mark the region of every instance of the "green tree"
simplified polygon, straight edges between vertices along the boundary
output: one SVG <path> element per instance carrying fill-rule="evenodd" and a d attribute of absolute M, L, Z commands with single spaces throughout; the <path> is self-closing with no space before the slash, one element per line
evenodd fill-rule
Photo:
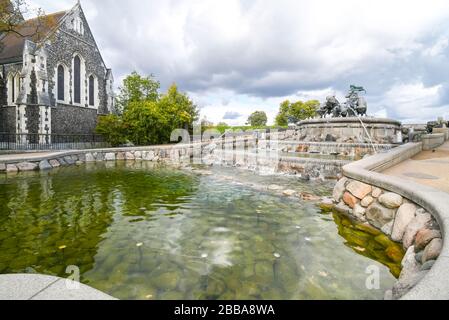
<path fill-rule="evenodd" d="M 276 125 L 282 126 L 286 126 L 290 121 L 295 123 L 307 119 L 312 118 L 316 116 L 319 105 L 319 101 L 315 100 L 306 101 L 306 102 L 299 101 L 292 103 L 287 100 L 281 103 L 279 112 L 275 119 Z"/>
<path fill-rule="evenodd" d="M 259 127 L 266 126 L 267 122 L 267 116 L 265 112 L 263 111 L 256 111 L 250 115 L 247 121 L 247 124 L 251 125 L 253 127 Z"/>
<path fill-rule="evenodd" d="M 129 105 L 132 103 L 148 101 L 157 101 L 159 97 L 159 93 L 160 85 L 159 81 L 155 80 L 153 75 L 143 77 L 134 71 L 123 80 L 123 86 L 119 87 L 119 93 L 117 97 L 116 102 L 117 108 L 119 112 L 125 112 Z"/>
<path fill-rule="evenodd" d="M 275 119 L 275 124 L 279 126 L 287 126 L 288 124 L 288 119 L 290 107 L 290 102 L 288 99 L 280 104 L 280 109 L 278 114 Z"/>
<path fill-rule="evenodd" d="M 160 83 L 149 77 L 144 78 L 134 72 L 124 80 L 121 98 L 124 107 L 123 112 L 119 115 L 101 117 L 96 131 L 106 137 L 112 144 L 117 145 L 129 141 L 136 145 L 162 144 L 170 142 L 170 137 L 173 130 L 178 129 L 187 129 L 191 132 L 193 128 L 193 123 L 198 120 L 199 112 L 197 107 L 190 99 L 187 94 L 180 92 L 174 83 L 165 94 L 159 94 L 158 89 Z"/>
<path fill-rule="evenodd" d="M 100 134 L 110 143 L 114 146 L 118 146 L 127 142 L 124 125 L 122 118 L 113 114 L 109 114 L 111 115 L 100 116 L 98 122 L 96 129 L 96 132 Z"/>

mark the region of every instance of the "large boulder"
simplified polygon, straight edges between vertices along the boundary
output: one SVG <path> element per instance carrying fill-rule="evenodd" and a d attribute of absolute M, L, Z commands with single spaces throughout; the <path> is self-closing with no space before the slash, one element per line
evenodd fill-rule
<path fill-rule="evenodd" d="M 333 191 L 333 197 L 336 202 L 339 202 L 342 198 L 345 191 L 345 186 L 348 181 L 349 180 L 345 177 L 344 177 L 340 179 L 336 184 Z"/>
<path fill-rule="evenodd" d="M 359 204 L 356 204 L 353 209 L 353 215 L 358 219 L 364 222 L 366 221 L 365 215 L 366 209 Z"/>
<path fill-rule="evenodd" d="M 423 264 L 428 261 L 432 260 L 436 260 L 440 254 L 442 249 L 443 243 L 441 238 L 434 238 L 426 247 L 423 254 L 422 258 L 422 262 Z"/>
<path fill-rule="evenodd" d="M 6 169 L 5 171 L 9 173 L 17 172 L 18 171 L 18 167 L 16 165 L 12 164 L 8 164 L 6 165 Z"/>
<path fill-rule="evenodd" d="M 394 219 L 395 211 L 394 209 L 390 209 L 383 206 L 378 203 L 373 203 L 366 211 L 366 217 L 369 222 L 374 226 L 380 229 L 386 224 L 390 222 Z"/>
<path fill-rule="evenodd" d="M 128 160 L 135 160 L 135 157 L 133 153 L 131 152 L 126 152 L 125 155 L 125 159 Z"/>
<path fill-rule="evenodd" d="M 39 167 L 37 163 L 23 162 L 21 162 L 16 165 L 19 171 L 33 171 L 38 169 Z"/>
<path fill-rule="evenodd" d="M 60 164 L 58 160 L 54 159 L 53 159 L 49 161 L 50 165 L 54 168 L 60 167 Z"/>
<path fill-rule="evenodd" d="M 6 164 L 2 163 L 0 163 L 0 172 L 2 172 L 6 171 Z"/>
<path fill-rule="evenodd" d="M 425 229 L 431 221 L 432 219 L 431 215 L 428 213 L 420 213 L 422 214 L 417 214 L 408 225 L 404 234 L 402 241 L 403 241 L 403 245 L 405 248 L 409 248 L 414 242 L 416 234 L 422 229 Z"/>
<path fill-rule="evenodd" d="M 383 205 L 388 208 L 393 209 L 397 208 L 401 206 L 403 202 L 403 197 L 395 193 L 388 192 L 379 196 L 378 201 Z"/>
<path fill-rule="evenodd" d="M 405 203 L 399 208 L 396 214 L 394 222 L 392 231 L 391 238 L 394 241 L 400 242 L 402 239 L 405 232 L 407 226 L 413 219 L 415 217 L 416 207 L 413 203 Z"/>
<path fill-rule="evenodd" d="M 39 163 L 39 169 L 42 170 L 49 170 L 53 168 L 51 164 L 47 161 L 49 160 L 44 160 Z"/>
<path fill-rule="evenodd" d="M 369 194 L 371 193 L 372 189 L 373 188 L 369 185 L 358 181 L 352 181 L 347 185 L 346 189 L 353 195 L 359 199 L 363 199 L 364 198 Z"/>
<path fill-rule="evenodd" d="M 115 161 L 116 158 L 115 153 L 111 152 L 112 153 L 106 153 L 104 158 L 106 162 L 107 161 Z"/>
<path fill-rule="evenodd" d="M 426 228 L 427 229 L 422 229 L 417 232 L 415 239 L 415 250 L 418 251 L 423 250 L 433 239 L 437 238 L 441 238 L 441 233 L 437 230 L 430 229 Z"/>
<path fill-rule="evenodd" d="M 343 196 L 343 200 L 349 207 L 354 208 L 358 201 L 358 199 L 350 193 L 349 192 L 345 192 Z"/>
<path fill-rule="evenodd" d="M 382 194 L 382 190 L 380 188 L 376 187 L 374 187 L 371 194 L 373 196 L 371 197 L 377 198 Z"/>
<path fill-rule="evenodd" d="M 91 153 L 86 153 L 86 162 L 94 162 L 96 161 L 94 155 Z"/>
<path fill-rule="evenodd" d="M 367 196 L 363 198 L 361 202 L 361 205 L 366 208 L 367 207 L 371 205 L 374 201 L 374 198 L 371 196 Z"/>

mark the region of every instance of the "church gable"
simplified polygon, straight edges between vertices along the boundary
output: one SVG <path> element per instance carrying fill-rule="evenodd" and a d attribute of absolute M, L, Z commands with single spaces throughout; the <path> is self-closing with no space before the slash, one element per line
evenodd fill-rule
<path fill-rule="evenodd" d="M 81 5 L 77 4 L 72 10 L 68 11 L 58 27 L 58 31 L 66 33 L 66 34 L 83 41 L 87 43 L 96 47 L 96 43 L 93 35 L 90 29 L 88 22 L 82 9 Z M 98 50 L 98 48 L 95 49 Z"/>

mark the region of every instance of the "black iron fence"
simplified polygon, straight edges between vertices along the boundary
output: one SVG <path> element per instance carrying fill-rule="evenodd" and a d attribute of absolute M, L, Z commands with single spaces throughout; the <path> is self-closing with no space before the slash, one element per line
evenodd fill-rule
<path fill-rule="evenodd" d="M 89 134 L 59 135 L 61 134 L 24 134 L 4 133 L 0 133 L 0 150 L 63 150 L 80 149 L 101 148 L 110 146 L 101 135 Z"/>

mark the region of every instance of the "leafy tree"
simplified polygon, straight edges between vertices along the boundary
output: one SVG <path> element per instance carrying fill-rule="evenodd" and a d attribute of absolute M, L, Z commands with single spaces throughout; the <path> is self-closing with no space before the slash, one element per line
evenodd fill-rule
<path fill-rule="evenodd" d="M 185 93 L 180 92 L 174 83 L 165 94 L 160 94 L 156 88 L 159 87 L 159 83 L 150 77 L 144 78 L 134 72 L 124 80 L 121 99 L 124 107 L 123 112 L 119 115 L 101 117 L 96 131 L 100 133 L 114 145 L 118 145 L 128 141 L 138 145 L 161 144 L 170 142 L 170 137 L 173 130 L 182 128 L 192 130 L 194 121 L 198 120 L 199 112 L 197 107 Z"/>
<path fill-rule="evenodd" d="M 96 132 L 102 135 L 106 140 L 112 144 L 112 146 L 117 146 L 126 143 L 127 141 L 125 133 L 124 126 L 122 118 L 113 114 L 109 114 L 111 115 L 100 116 L 98 122 L 96 129 Z"/>
<path fill-rule="evenodd" d="M 253 127 L 259 127 L 266 126 L 267 122 L 267 116 L 265 112 L 263 111 L 256 111 L 250 115 L 247 121 L 247 124 L 249 124 Z"/>
<path fill-rule="evenodd" d="M 225 122 L 219 122 L 217 125 L 217 127 L 229 127 L 229 125 Z"/>
<path fill-rule="evenodd" d="M 280 110 L 276 118 L 276 125 L 285 126 L 292 122 L 295 123 L 307 119 L 312 118 L 316 116 L 319 105 L 319 101 L 315 100 L 311 100 L 306 102 L 299 101 L 292 103 L 287 100 L 282 102 L 280 106 Z"/>
<path fill-rule="evenodd" d="M 290 102 L 288 99 L 280 104 L 280 110 L 278 114 L 275 119 L 275 124 L 279 126 L 287 126 L 288 124 L 288 119 L 290 107 Z"/>
<path fill-rule="evenodd" d="M 159 96 L 158 90 L 160 89 L 160 82 L 155 80 L 153 75 L 143 77 L 134 71 L 123 80 L 123 86 L 119 87 L 119 91 L 120 91 L 116 100 L 116 104 L 119 112 L 125 112 L 129 105 L 132 103 L 147 101 L 152 101 L 154 102 L 158 100 Z"/>

